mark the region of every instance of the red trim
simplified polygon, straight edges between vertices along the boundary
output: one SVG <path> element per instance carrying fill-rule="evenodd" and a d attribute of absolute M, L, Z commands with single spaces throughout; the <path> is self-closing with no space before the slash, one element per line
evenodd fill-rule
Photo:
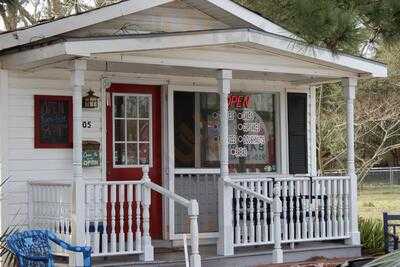
<path fill-rule="evenodd" d="M 71 96 L 65 96 L 43 95 L 34 95 L 34 129 L 35 127 L 34 146 L 36 148 L 72 148 L 73 146 L 73 100 Z M 40 100 L 49 101 L 61 101 L 68 102 L 68 121 L 67 125 L 68 129 L 68 143 L 64 143 L 54 144 L 43 143 L 40 139 Z"/>

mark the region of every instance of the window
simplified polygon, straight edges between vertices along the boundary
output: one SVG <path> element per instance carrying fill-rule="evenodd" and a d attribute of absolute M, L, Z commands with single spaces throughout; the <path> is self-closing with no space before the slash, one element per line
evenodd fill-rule
<path fill-rule="evenodd" d="M 234 93 L 229 96 L 229 164 L 230 172 L 276 172 L 275 145 L 275 108 L 276 96 L 272 93 L 254 93 L 248 94 Z M 219 96 L 215 93 L 198 93 L 176 92 L 174 101 L 175 105 L 175 163 L 178 168 L 186 167 L 197 168 L 212 168 L 219 167 Z"/>
<path fill-rule="evenodd" d="M 34 95 L 34 115 L 35 137 L 34 141 L 35 148 L 72 148 L 73 135 L 72 131 L 73 127 L 72 123 L 73 119 L 72 112 L 72 96 L 60 96 Z"/>
<path fill-rule="evenodd" d="M 125 94 L 113 94 L 113 129 L 114 163 L 114 167 L 137 167 L 143 165 L 151 165 L 152 159 L 151 128 L 152 117 L 151 110 L 151 95 Z"/>

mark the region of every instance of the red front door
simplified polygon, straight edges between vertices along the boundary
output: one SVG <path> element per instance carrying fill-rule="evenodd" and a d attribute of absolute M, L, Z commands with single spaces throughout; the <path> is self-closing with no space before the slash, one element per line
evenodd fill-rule
<path fill-rule="evenodd" d="M 161 108 L 160 87 L 147 85 L 112 84 L 108 90 L 107 107 L 107 181 L 119 181 L 140 180 L 142 177 L 142 166 L 149 165 L 150 168 L 149 175 L 152 181 L 161 185 Z M 161 198 L 158 194 L 152 193 L 150 213 L 151 218 L 150 229 L 153 238 L 161 238 L 162 234 L 162 207 Z"/>

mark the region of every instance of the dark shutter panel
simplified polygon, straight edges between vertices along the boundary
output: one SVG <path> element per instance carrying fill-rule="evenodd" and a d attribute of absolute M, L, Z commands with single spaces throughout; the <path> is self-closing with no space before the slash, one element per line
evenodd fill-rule
<path fill-rule="evenodd" d="M 289 170 L 290 174 L 303 174 L 308 173 L 307 152 L 307 94 L 303 93 L 288 93 L 288 99 L 287 103 L 288 107 L 288 123 L 289 145 Z"/>

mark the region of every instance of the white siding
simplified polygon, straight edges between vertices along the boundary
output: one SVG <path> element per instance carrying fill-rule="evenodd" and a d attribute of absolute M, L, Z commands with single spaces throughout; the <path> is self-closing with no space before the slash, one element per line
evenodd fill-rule
<path fill-rule="evenodd" d="M 34 149 L 34 95 L 38 94 L 43 95 L 72 95 L 68 72 L 64 72 L 61 78 L 53 78 L 50 70 L 46 79 L 42 72 L 41 78 L 30 77 L 20 73 L 10 73 L 8 101 L 9 105 L 8 128 L 8 173 L 11 177 L 10 181 L 3 187 L 3 206 L 7 202 L 6 215 L 9 224 L 11 219 L 13 223 L 25 225 L 27 222 L 27 181 L 32 180 L 46 180 L 61 181 L 72 180 L 73 175 L 72 160 L 72 149 Z M 101 142 L 101 109 L 93 111 L 83 111 L 83 120 L 89 119 L 95 122 L 95 127 L 88 129 L 83 129 L 83 139 Z M 101 167 L 93 167 L 91 168 L 84 168 L 83 174 L 86 179 L 101 179 Z M 87 81 L 87 87 L 95 91 L 96 95 L 101 95 L 100 78 L 96 80 Z M 85 89 L 84 96 L 87 93 Z"/>
<path fill-rule="evenodd" d="M 72 159 L 72 149 L 34 149 L 34 94 L 51 95 L 72 95 L 72 89 L 70 88 L 69 71 L 46 69 L 28 73 L 18 73 L 10 71 L 8 100 L 9 110 L 7 134 L 9 135 L 8 142 L 8 172 L 12 177 L 11 181 L 4 187 L 6 194 L 2 201 L 2 205 L 8 221 L 15 216 L 14 223 L 27 224 L 27 180 L 47 180 L 62 181 L 71 180 L 73 176 Z M 101 96 L 101 82 L 103 77 L 109 77 L 113 82 L 151 84 L 170 84 L 170 86 L 182 90 L 199 90 L 216 91 L 216 80 L 212 78 L 181 76 L 156 75 L 156 74 L 88 72 L 84 96 L 89 88 L 95 91 L 96 95 Z M 232 91 L 245 90 L 259 90 L 279 91 L 286 87 L 290 90 L 299 91 L 284 83 L 245 79 L 232 81 Z M 105 143 L 102 139 L 102 120 L 101 107 L 97 110 L 84 111 L 83 120 L 90 119 L 96 123 L 92 129 L 83 129 L 83 140 L 93 140 L 98 141 L 103 145 L 99 148 L 103 151 Z M 84 179 L 101 179 L 103 175 L 101 166 L 92 168 L 84 168 Z M 307 91 L 303 87 L 300 91 Z"/>

